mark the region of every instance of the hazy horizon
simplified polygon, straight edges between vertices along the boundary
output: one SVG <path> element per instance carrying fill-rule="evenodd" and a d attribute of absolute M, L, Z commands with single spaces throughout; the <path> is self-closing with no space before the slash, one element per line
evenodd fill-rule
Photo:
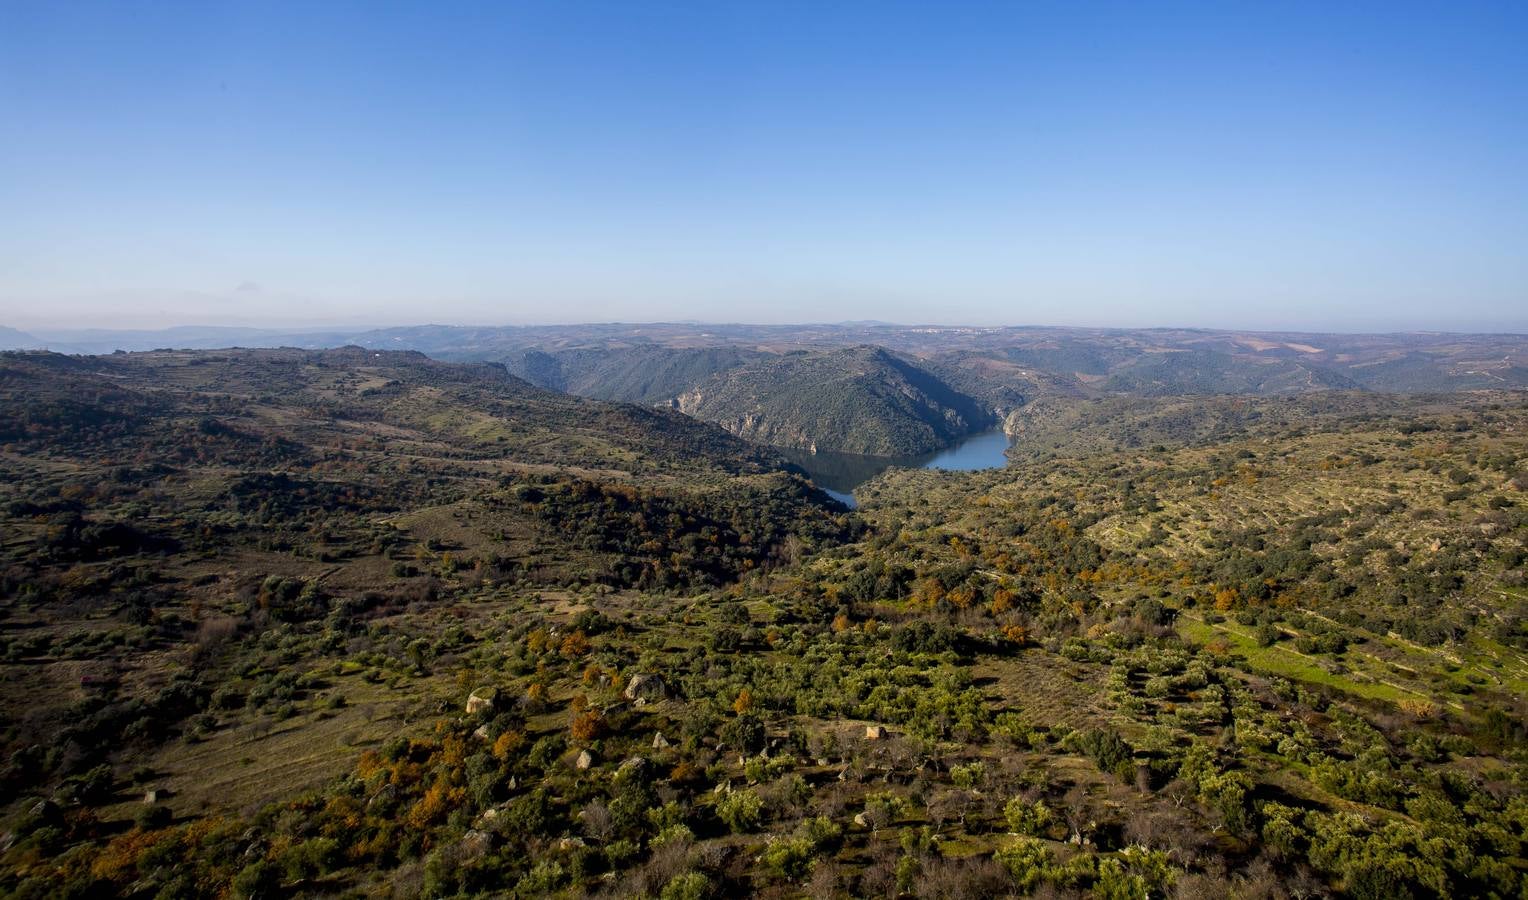
<path fill-rule="evenodd" d="M 485 329 L 514 328 L 528 329 L 681 327 L 702 328 L 824 328 L 871 327 L 897 330 L 942 329 L 1094 331 L 1190 331 L 1259 334 L 1362 336 L 1394 334 L 1401 335 L 1528 336 L 1528 330 L 1407 328 L 1385 329 L 1322 329 L 1295 327 L 1243 328 L 1177 324 L 1122 326 L 1069 323 L 1015 322 L 988 324 L 967 322 L 895 321 L 868 319 L 844 320 L 805 320 L 776 322 L 684 319 L 639 321 L 613 320 L 553 321 L 531 323 L 420 321 L 394 323 L 326 321 L 281 323 L 185 321 L 154 327 L 117 327 L 90 325 L 39 325 L 26 328 L 0 321 L 0 328 L 8 327 L 32 336 L 57 338 L 116 335 L 156 335 L 174 332 L 245 332 L 299 336 L 330 333 L 353 334 L 394 329 L 438 328 Z"/>
<path fill-rule="evenodd" d="M 0 322 L 15 328 L 159 328 L 179 322 L 289 328 L 452 322 L 501 325 L 702 320 L 774 323 L 871 319 L 982 326 L 1005 324 L 1325 331 L 1528 331 L 1528 6 L 1509 4 L 967 6 L 940 10 L 913 5 L 711 4 L 690 7 L 201 3 L 138 6 L 12 3 L 0 42 L 0 108 L 12 128 L 0 150 Z"/>

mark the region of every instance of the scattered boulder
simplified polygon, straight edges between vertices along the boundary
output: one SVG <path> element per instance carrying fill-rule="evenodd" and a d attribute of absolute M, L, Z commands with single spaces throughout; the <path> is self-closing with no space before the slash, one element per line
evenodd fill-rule
<path fill-rule="evenodd" d="M 465 833 L 460 842 L 460 848 L 464 857 L 468 859 L 475 859 L 484 856 L 491 850 L 493 842 L 493 835 L 489 832 L 478 830 L 470 830 Z"/>
<path fill-rule="evenodd" d="M 623 694 L 627 700 L 635 701 L 645 701 L 649 702 L 662 700 L 668 698 L 669 694 L 668 686 L 659 675 L 637 674 L 631 677 Z"/>
<path fill-rule="evenodd" d="M 884 740 L 888 735 L 887 729 L 883 726 L 879 725 L 871 725 L 866 727 L 865 732 L 865 738 L 868 740 Z"/>
<path fill-rule="evenodd" d="M 592 767 L 594 763 L 594 756 L 589 750 L 585 749 L 580 751 L 574 761 L 574 767 L 579 770 L 586 770 Z"/>
<path fill-rule="evenodd" d="M 655 750 L 661 750 L 671 747 L 670 743 L 661 732 L 657 732 L 654 737 L 651 746 Z"/>
<path fill-rule="evenodd" d="M 369 811 L 376 807 L 385 807 L 397 802 L 400 793 L 397 786 L 389 784 L 379 789 L 367 802 L 367 807 Z"/>
<path fill-rule="evenodd" d="M 648 768 L 648 760 L 640 756 L 632 756 L 623 761 L 618 768 L 617 775 L 641 776 Z"/>
<path fill-rule="evenodd" d="M 499 689 L 492 687 L 480 687 L 470 694 L 465 707 L 467 715 L 490 714 L 496 709 L 499 697 Z"/>
<path fill-rule="evenodd" d="M 490 732 L 487 724 L 484 724 L 475 729 L 472 734 L 475 739 L 482 741 L 487 741 L 490 737 Z"/>
<path fill-rule="evenodd" d="M 150 789 L 145 792 L 142 802 L 147 805 L 152 805 L 157 803 L 161 800 L 162 792 L 156 789 Z"/>
<path fill-rule="evenodd" d="M 857 826 L 862 827 L 870 827 L 865 813 L 862 812 L 855 815 L 852 822 Z"/>

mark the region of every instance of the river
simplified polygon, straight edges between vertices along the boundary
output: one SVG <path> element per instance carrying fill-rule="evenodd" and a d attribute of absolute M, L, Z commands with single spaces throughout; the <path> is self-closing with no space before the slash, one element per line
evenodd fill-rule
<path fill-rule="evenodd" d="M 852 493 L 855 488 L 893 466 L 961 471 L 1001 468 L 1008 462 L 1005 454 L 1010 439 L 1000 427 L 968 436 L 950 447 L 932 453 L 915 456 L 887 457 L 827 452 L 811 453 L 803 450 L 776 448 L 783 456 L 807 472 L 817 486 L 852 509 L 857 505 Z"/>

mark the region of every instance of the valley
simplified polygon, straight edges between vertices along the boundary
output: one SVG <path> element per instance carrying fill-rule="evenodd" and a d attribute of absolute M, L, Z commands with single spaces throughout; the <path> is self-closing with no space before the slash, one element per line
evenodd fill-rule
<path fill-rule="evenodd" d="M 975 366 L 856 344 L 840 349 L 708 351 L 698 367 L 651 349 L 602 363 L 633 391 L 557 376 L 626 403 L 538 387 L 500 364 L 363 348 L 0 354 L 0 726 L 7 797 L 0 889 L 13 896 L 697 896 L 1513 897 L 1525 884 L 1528 644 L 1528 394 L 1514 388 L 1415 393 L 1230 377 L 1223 393 L 1181 393 L 1206 374 L 1133 362 L 1096 366 L 1077 348 L 1054 350 L 1103 381 L 1038 374 L 1039 350 L 1001 352 L 1018 366 Z M 839 447 L 925 447 L 916 457 L 768 446 L 784 432 L 768 422 L 801 423 L 800 436 L 852 422 Z M 692 377 L 720 389 L 686 414 L 662 398 Z"/>

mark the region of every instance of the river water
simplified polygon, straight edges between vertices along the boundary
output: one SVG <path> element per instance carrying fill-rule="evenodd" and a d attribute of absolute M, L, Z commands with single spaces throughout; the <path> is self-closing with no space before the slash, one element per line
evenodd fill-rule
<path fill-rule="evenodd" d="M 851 491 L 892 466 L 963 471 L 1004 467 L 1007 462 L 1005 452 L 1009 445 L 1009 438 L 1000 427 L 968 436 L 951 447 L 932 453 L 915 456 L 887 457 L 826 452 L 812 453 L 801 450 L 776 448 L 783 456 L 807 472 L 817 486 L 851 508 L 857 505 Z"/>

